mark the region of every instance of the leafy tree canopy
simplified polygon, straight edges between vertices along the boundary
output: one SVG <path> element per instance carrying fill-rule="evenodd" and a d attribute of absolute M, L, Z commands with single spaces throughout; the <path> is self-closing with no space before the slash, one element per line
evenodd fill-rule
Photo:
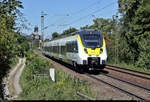
<path fill-rule="evenodd" d="M 55 32 L 53 33 L 52 34 L 52 39 L 54 39 L 58 37 L 59 37 L 59 33 Z"/>
<path fill-rule="evenodd" d="M 150 14 L 149 10 L 150 6 L 149 0 L 118 0 L 119 8 L 119 12 L 123 15 L 122 22 L 124 30 L 124 32 L 122 32 L 122 34 L 126 41 L 128 46 L 129 47 L 127 51 L 127 52 L 128 57 L 130 53 L 130 58 L 133 59 L 134 62 L 136 66 L 144 66 L 149 67 L 150 65 L 150 51 L 149 47 L 150 31 Z"/>

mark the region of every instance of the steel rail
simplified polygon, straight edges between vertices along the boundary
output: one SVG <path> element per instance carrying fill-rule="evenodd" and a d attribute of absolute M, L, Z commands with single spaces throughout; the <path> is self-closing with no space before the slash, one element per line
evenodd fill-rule
<path fill-rule="evenodd" d="M 134 72 L 145 75 L 150 75 L 149 73 L 146 73 L 134 70 L 129 69 L 116 66 L 110 65 L 106 65 L 106 67 L 111 67 L 121 69 L 128 71 Z"/>
<path fill-rule="evenodd" d="M 94 79 L 107 85 L 114 88 L 119 90 L 126 94 L 133 96 L 139 99 L 145 101 L 149 101 L 145 99 L 144 98 L 139 96 L 135 94 L 125 90 L 119 87 L 117 87 L 114 85 L 100 79 L 86 73 L 87 76 Z"/>
<path fill-rule="evenodd" d="M 150 94 L 150 89 L 148 88 L 146 88 L 144 87 L 133 83 L 122 79 L 117 77 L 111 76 L 113 75 L 110 75 L 106 74 L 108 75 L 104 74 L 103 75 L 114 79 L 128 84 L 142 89 L 148 91 Z"/>
<path fill-rule="evenodd" d="M 139 75 L 129 72 L 127 72 L 115 69 L 111 68 L 106 66 L 105 69 L 108 69 L 116 71 L 127 74 L 135 76 L 141 78 L 145 79 L 150 80 L 150 78 L 143 76 Z M 130 71 L 129 69 L 128 71 Z M 141 72 L 140 74 L 142 74 Z M 114 66 L 114 68 L 115 68 L 115 67 Z"/>

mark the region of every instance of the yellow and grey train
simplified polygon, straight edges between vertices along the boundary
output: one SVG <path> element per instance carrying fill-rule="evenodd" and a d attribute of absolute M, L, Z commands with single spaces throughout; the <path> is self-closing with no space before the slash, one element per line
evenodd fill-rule
<path fill-rule="evenodd" d="M 92 29 L 86 29 L 78 31 L 77 31 L 67 35 L 60 38 L 49 41 L 44 43 L 42 47 L 43 51 L 42 49 L 43 54 L 50 56 L 63 61 L 67 63 L 71 64 L 76 68 L 93 69 L 103 69 L 106 64 L 107 59 L 107 55 L 106 46 L 105 40 L 103 36 L 100 32 L 100 31 Z"/>

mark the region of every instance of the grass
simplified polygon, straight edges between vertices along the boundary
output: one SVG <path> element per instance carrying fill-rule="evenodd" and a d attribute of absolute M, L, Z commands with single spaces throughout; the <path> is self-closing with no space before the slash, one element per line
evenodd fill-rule
<path fill-rule="evenodd" d="M 15 58 L 10 59 L 11 64 L 10 65 L 11 68 L 15 66 L 19 61 L 19 58 L 17 57 L 13 57 Z"/>
<path fill-rule="evenodd" d="M 92 91 L 91 87 L 90 86 L 87 82 L 83 81 L 81 81 L 78 79 L 74 77 L 71 77 L 68 73 L 62 72 L 58 70 L 55 67 L 55 78 L 56 82 L 54 82 L 49 78 L 51 77 L 40 77 L 35 80 L 34 80 L 33 76 L 36 74 L 48 74 L 49 76 L 49 68 L 54 68 L 54 66 L 50 65 L 49 66 L 49 61 L 46 60 L 41 58 L 41 57 L 31 54 L 33 55 L 29 55 L 26 61 L 27 62 L 22 75 L 21 77 L 21 81 L 20 81 L 22 88 L 23 91 L 18 99 L 19 100 L 88 100 L 81 97 L 76 93 L 77 91 L 92 98 L 95 98 L 96 96 Z"/>
<path fill-rule="evenodd" d="M 109 65 L 111 65 L 125 68 L 138 71 L 146 73 L 149 73 L 150 75 L 150 69 L 144 68 L 136 67 L 132 64 L 128 64 L 121 62 L 123 63 L 113 64 L 115 63 L 110 63 L 108 62 Z"/>
<path fill-rule="evenodd" d="M 109 100 L 114 100 L 116 99 L 112 96 L 110 96 Z"/>

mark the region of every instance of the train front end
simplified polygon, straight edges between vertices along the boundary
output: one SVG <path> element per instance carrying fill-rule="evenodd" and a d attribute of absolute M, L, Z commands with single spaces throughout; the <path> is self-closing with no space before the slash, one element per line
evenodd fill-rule
<path fill-rule="evenodd" d="M 80 49 L 79 54 L 80 58 L 79 63 L 87 67 L 87 65 L 89 69 L 103 69 L 106 64 L 107 58 L 106 44 L 102 34 L 97 30 L 87 29 L 88 30 L 84 30 L 80 33 L 79 38 Z"/>

